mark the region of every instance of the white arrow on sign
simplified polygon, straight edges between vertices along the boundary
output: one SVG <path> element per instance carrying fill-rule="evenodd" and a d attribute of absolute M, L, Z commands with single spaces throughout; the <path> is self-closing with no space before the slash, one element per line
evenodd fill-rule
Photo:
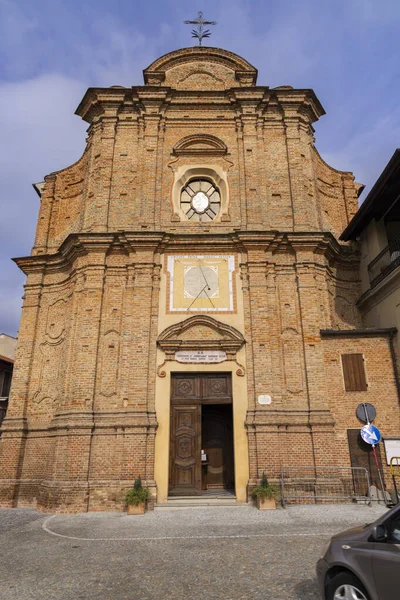
<path fill-rule="evenodd" d="M 361 430 L 361 436 L 363 440 L 367 443 L 371 445 L 375 445 L 378 444 L 381 438 L 381 434 L 377 428 L 370 424 L 364 426 Z"/>

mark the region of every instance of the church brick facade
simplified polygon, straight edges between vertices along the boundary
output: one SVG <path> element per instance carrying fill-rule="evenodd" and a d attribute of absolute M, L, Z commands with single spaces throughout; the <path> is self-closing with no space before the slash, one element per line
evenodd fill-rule
<path fill-rule="evenodd" d="M 170 493 L 201 494 L 199 446 L 209 441 L 209 485 L 233 487 L 238 501 L 246 501 L 249 491 L 265 471 L 271 480 L 278 480 L 282 465 L 351 465 L 347 430 L 361 427 L 354 411 L 360 402 L 372 402 L 377 410 L 376 424 L 388 438 L 399 434 L 399 409 L 391 330 L 365 330 L 356 303 L 360 295 L 359 257 L 349 244 L 339 243 L 338 238 L 356 212 L 359 188 L 350 172 L 340 172 L 325 164 L 314 146 L 313 123 L 325 113 L 312 89 L 256 86 L 257 70 L 241 57 L 221 49 L 200 47 L 178 50 L 160 58 L 144 71 L 144 86 L 88 89 L 76 113 L 90 124 L 85 154 L 74 164 L 45 178 L 32 256 L 15 259 L 27 277 L 10 402 L 0 441 L 0 506 L 32 506 L 51 511 L 120 510 L 123 496 L 138 473 L 151 489 L 152 502 L 165 503 Z M 363 355 L 367 390 L 345 390 L 342 354 Z M 232 445 L 233 459 L 221 459 L 228 443 Z M 202 438 L 200 423 L 214 433 Z M 231 409 L 230 423 L 223 429 L 221 422 Z"/>

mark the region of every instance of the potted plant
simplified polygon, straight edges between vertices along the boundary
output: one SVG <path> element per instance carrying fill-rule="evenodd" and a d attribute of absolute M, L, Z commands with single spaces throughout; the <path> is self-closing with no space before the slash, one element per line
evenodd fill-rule
<path fill-rule="evenodd" d="M 147 487 L 143 487 L 140 474 L 137 479 L 135 479 L 134 483 L 133 488 L 128 491 L 125 495 L 124 500 L 127 505 L 127 512 L 129 515 L 138 514 L 144 514 L 145 510 L 145 504 L 148 497 L 149 491 Z"/>
<path fill-rule="evenodd" d="M 269 483 L 264 471 L 263 473 L 261 483 L 261 484 L 254 487 L 251 493 L 252 497 L 256 500 L 257 506 L 260 510 L 267 509 L 276 509 L 276 498 L 279 494 L 279 489 L 275 486 Z"/>

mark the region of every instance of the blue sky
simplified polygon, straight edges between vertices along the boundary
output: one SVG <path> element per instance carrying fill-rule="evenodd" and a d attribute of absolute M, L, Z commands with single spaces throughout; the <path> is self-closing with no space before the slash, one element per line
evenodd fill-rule
<path fill-rule="evenodd" d="M 174 49 L 193 45 L 189 26 L 183 24 L 184 19 L 193 19 L 201 9 L 205 17 L 218 22 L 207 44 L 228 49 L 241 55 L 259 69 L 258 84 L 268 86 L 289 85 L 314 89 L 327 113 L 316 125 L 316 145 L 325 160 L 336 168 L 353 171 L 357 180 L 371 187 L 400 142 L 400 64 L 398 42 L 400 22 L 400 1 L 396 0 L 288 0 L 280 3 L 257 0 L 203 0 L 199 3 L 186 0 L 106 0 L 0 0 L 0 175 L 1 179 L 0 260 L 0 332 L 17 335 L 24 277 L 10 258 L 30 254 L 40 201 L 30 184 L 43 180 L 44 175 L 74 162 L 84 150 L 86 125 L 73 113 L 88 86 L 142 85 L 142 70 L 156 58 Z"/>

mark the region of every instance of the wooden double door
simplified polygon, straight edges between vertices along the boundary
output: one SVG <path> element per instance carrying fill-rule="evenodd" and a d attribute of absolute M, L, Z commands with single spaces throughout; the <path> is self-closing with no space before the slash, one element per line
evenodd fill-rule
<path fill-rule="evenodd" d="M 171 392 L 171 416 L 169 494 L 173 496 L 196 496 L 202 494 L 202 470 L 201 451 L 204 450 L 208 457 L 207 472 L 207 486 L 213 488 L 234 488 L 233 435 L 231 373 L 178 373 L 172 375 Z"/>

